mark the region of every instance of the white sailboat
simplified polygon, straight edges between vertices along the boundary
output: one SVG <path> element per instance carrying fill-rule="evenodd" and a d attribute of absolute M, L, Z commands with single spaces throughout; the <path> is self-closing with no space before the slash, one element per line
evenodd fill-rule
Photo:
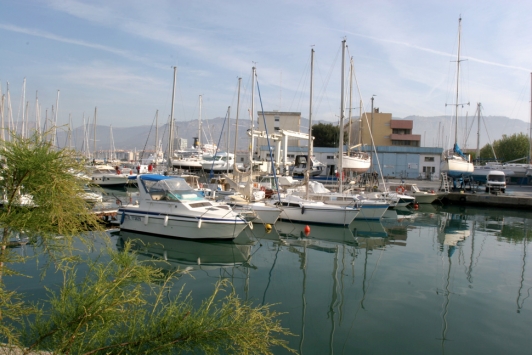
<path fill-rule="evenodd" d="M 350 67 L 350 91 L 349 114 L 349 136 L 347 148 L 347 153 L 340 152 L 342 153 L 342 166 L 345 171 L 353 172 L 358 174 L 366 172 L 370 168 L 371 164 L 371 156 L 367 153 L 360 151 L 351 151 L 352 148 L 357 148 L 361 146 L 359 145 L 351 147 L 351 127 L 352 93 L 353 64 L 353 62 L 351 58 Z M 360 130 L 360 124 L 359 127 Z"/>
<path fill-rule="evenodd" d="M 459 18 L 458 44 L 457 61 L 457 74 L 456 91 L 455 112 L 455 134 L 454 132 L 455 139 L 453 148 L 448 150 L 444 151 L 440 168 L 441 172 L 445 173 L 450 177 L 455 178 L 469 176 L 474 171 L 474 167 L 468 156 L 464 155 L 457 143 L 458 119 L 458 110 L 459 88 L 460 66 L 460 46 L 461 24 L 461 18 Z"/>
<path fill-rule="evenodd" d="M 280 219 L 289 220 L 293 222 L 320 224 L 343 225 L 349 225 L 359 213 L 359 209 L 353 205 L 349 206 L 342 206 L 326 204 L 319 201 L 312 201 L 309 196 L 309 177 L 311 169 L 311 164 L 307 164 L 307 168 L 305 172 L 305 178 L 306 194 L 305 198 L 294 195 L 279 196 L 275 204 L 282 209 Z M 314 49 L 311 49 L 311 65 L 310 88 L 309 123 L 308 157 L 312 157 L 312 106 L 313 84 L 313 61 Z"/>

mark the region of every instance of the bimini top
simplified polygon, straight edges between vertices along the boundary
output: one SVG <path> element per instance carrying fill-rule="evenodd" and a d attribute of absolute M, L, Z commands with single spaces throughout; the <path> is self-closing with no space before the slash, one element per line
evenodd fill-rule
<path fill-rule="evenodd" d="M 142 174 L 144 175 L 140 175 L 140 177 L 142 180 L 153 181 L 160 181 L 168 179 L 175 179 L 180 177 L 172 176 L 168 176 L 157 174 Z M 137 175 L 131 175 L 127 177 L 131 180 L 135 180 L 137 179 Z"/>

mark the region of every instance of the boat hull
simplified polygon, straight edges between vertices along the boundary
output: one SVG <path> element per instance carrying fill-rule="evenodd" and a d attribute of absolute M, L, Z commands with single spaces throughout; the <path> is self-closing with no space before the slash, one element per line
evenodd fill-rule
<path fill-rule="evenodd" d="M 387 210 L 389 206 L 388 204 L 367 204 L 363 203 L 359 204 L 360 212 L 356 217 L 355 220 L 380 220 Z"/>
<path fill-rule="evenodd" d="M 357 173 L 363 173 L 370 169 L 371 162 L 371 158 L 368 156 L 349 156 L 343 155 L 342 160 L 342 166 L 345 171 L 351 171 Z"/>
<path fill-rule="evenodd" d="M 442 161 L 441 168 L 441 172 L 448 173 L 446 174 L 450 177 L 456 178 L 464 176 L 468 176 L 472 174 L 474 170 L 473 164 L 463 159 L 459 158 L 449 158 Z"/>
<path fill-rule="evenodd" d="M 437 200 L 441 198 L 446 194 L 444 192 L 443 194 L 437 193 L 429 193 L 418 192 L 411 194 L 414 196 L 416 203 L 421 204 L 430 204 Z"/>
<path fill-rule="evenodd" d="M 359 209 L 349 208 L 332 208 L 307 205 L 303 205 L 303 207 L 281 206 L 282 211 L 278 219 L 301 223 L 324 224 L 337 225 L 349 225 L 359 213 Z"/>
<path fill-rule="evenodd" d="M 257 204 L 249 203 L 251 204 L 231 204 L 232 210 L 237 213 L 251 211 L 255 213 L 256 217 L 251 220 L 254 223 L 271 224 L 275 224 L 279 217 L 281 213 L 280 209 L 272 206 L 268 206 Z"/>
<path fill-rule="evenodd" d="M 120 229 L 126 231 L 178 238 L 204 240 L 202 239 L 230 240 L 236 238 L 249 224 L 240 217 L 222 219 L 214 218 L 202 218 L 189 216 L 171 215 L 151 212 L 126 208 L 121 208 L 116 215 L 120 222 Z"/>

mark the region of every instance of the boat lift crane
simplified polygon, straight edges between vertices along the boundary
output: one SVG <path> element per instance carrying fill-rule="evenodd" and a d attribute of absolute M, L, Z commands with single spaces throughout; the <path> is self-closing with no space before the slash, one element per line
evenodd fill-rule
<path fill-rule="evenodd" d="M 275 155 L 275 164 L 276 168 L 284 167 L 282 170 L 286 176 L 289 170 L 288 167 L 287 156 L 288 138 L 293 138 L 305 140 L 309 140 L 309 136 L 308 133 L 304 133 L 288 130 L 284 130 L 280 129 L 275 131 L 275 133 L 268 134 L 264 131 L 253 131 L 253 138 L 266 138 L 274 141 L 275 145 L 276 154 Z M 282 149 L 283 154 L 282 165 L 280 160 L 281 154 L 281 150 Z M 248 130 L 248 135 L 252 136 L 251 135 L 251 130 Z"/>

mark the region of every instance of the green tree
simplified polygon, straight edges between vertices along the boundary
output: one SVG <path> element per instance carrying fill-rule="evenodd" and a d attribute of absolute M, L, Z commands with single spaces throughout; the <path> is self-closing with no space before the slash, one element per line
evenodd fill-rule
<path fill-rule="evenodd" d="M 331 123 L 319 123 L 312 126 L 312 134 L 314 138 L 314 147 L 338 147 L 339 141 L 339 126 Z M 348 132 L 344 131 L 344 144 L 346 144 L 348 137 Z"/>
<path fill-rule="evenodd" d="M 215 353 L 269 354 L 275 345 L 292 351 L 280 337 L 291 333 L 279 324 L 278 313 L 271 311 L 270 305 L 256 306 L 239 299 L 227 281 L 222 281 L 215 285 L 213 294 L 195 309 L 192 304 L 192 296 L 183 289 L 174 297 L 169 296 L 175 281 L 184 274 L 179 271 L 168 272 L 139 260 L 129 241 L 122 251 L 114 251 L 96 216 L 90 212 L 79 192 L 84 182 L 74 174 L 82 169 L 73 152 L 65 149 L 56 149 L 38 135 L 26 139 L 15 136 L 3 143 L 2 152 L 4 163 L 0 174 L 6 200 L 0 212 L 0 223 L 3 229 L 0 240 L 0 341 L 26 351 L 44 350 L 54 353 L 95 354 L 120 353 L 128 354 L 141 353 L 173 353 L 180 351 Z M 24 302 L 24 295 L 5 288 L 4 278 L 17 274 L 9 264 L 28 261 L 7 248 L 12 233 L 23 231 L 34 240 L 35 250 L 46 255 L 51 266 L 63 274 L 63 283 L 55 289 L 42 289 L 49 297 L 39 304 L 29 305 Z M 107 244 L 100 258 L 90 258 L 88 252 L 93 246 L 91 242 L 96 236 Z M 81 240 L 88 248 L 81 250 L 73 247 L 76 240 Z M 88 229 L 92 230 L 91 234 L 82 233 Z"/>
<path fill-rule="evenodd" d="M 481 149 L 481 159 L 495 159 L 495 157 L 501 162 L 517 161 L 528 156 L 529 150 L 529 140 L 528 136 L 522 133 L 514 134 L 508 137 L 507 135 L 503 135 L 501 139 L 493 141 L 493 150 L 496 152 L 494 157 L 490 144 L 488 144 Z"/>
<path fill-rule="evenodd" d="M 493 152 L 493 148 L 491 144 L 486 144 L 480 151 L 480 159 L 485 160 L 494 160 L 495 158 Z"/>

